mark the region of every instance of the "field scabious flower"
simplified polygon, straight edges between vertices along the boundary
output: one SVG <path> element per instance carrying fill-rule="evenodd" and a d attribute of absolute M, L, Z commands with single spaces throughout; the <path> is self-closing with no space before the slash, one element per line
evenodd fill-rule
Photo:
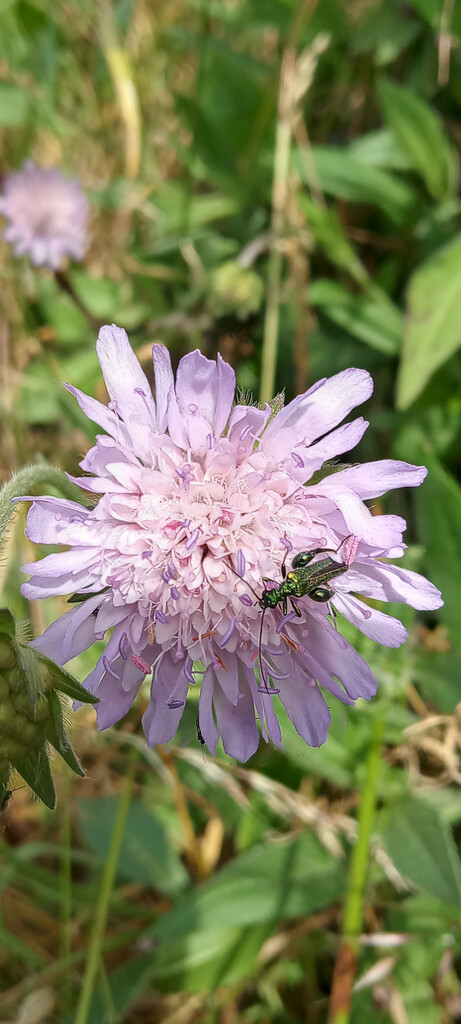
<path fill-rule="evenodd" d="M 33 576 L 21 589 L 31 599 L 77 592 L 86 598 L 51 625 L 34 645 L 62 665 L 111 631 L 105 651 L 83 685 L 99 698 L 97 712 L 100 729 L 112 725 L 128 711 L 147 673 L 152 673 L 150 702 L 142 720 L 149 745 L 166 742 L 174 737 L 190 687 L 200 685 L 199 726 L 204 741 L 213 753 L 221 735 L 226 753 L 244 762 L 255 752 L 259 740 L 258 717 L 263 737 L 281 746 L 281 734 L 274 701 L 280 699 L 296 729 L 308 744 L 318 746 L 325 741 L 331 716 L 321 688 L 351 706 L 358 697 L 371 698 L 378 686 L 367 664 L 330 621 L 332 606 L 373 640 L 388 646 L 400 646 L 407 634 L 400 621 L 362 602 L 358 594 L 382 601 L 403 601 L 421 610 L 440 606 L 440 593 L 420 575 L 381 560 L 402 556 L 404 520 L 394 515 L 372 515 L 364 502 L 392 488 L 421 484 L 427 470 L 390 459 L 346 468 L 309 483 L 325 462 L 355 447 L 368 425 L 361 417 L 341 426 L 337 425 L 373 391 L 368 372 L 352 368 L 320 381 L 271 417 L 271 409 L 234 404 L 235 372 L 220 358 L 212 362 L 196 351 L 180 360 L 175 382 L 167 348 L 154 344 L 155 399 L 124 331 L 114 326 L 101 329 L 97 349 L 110 400 L 107 408 L 68 384 L 85 414 L 105 430 L 80 464 L 89 475 L 75 481 L 100 498 L 94 508 L 49 496 L 34 498 L 28 515 L 27 536 L 34 542 L 66 545 L 69 549 L 23 567 Z M 321 603 L 306 595 L 297 601 L 301 616 L 278 605 L 265 611 L 261 632 L 263 577 L 280 581 L 287 554 L 326 548 L 343 569 L 330 583 L 332 599 Z M 260 683 L 254 671 L 260 660 Z"/>
<path fill-rule="evenodd" d="M 5 176 L 0 202 L 0 212 L 8 222 L 4 232 L 4 239 L 11 244 L 16 255 L 29 255 L 33 264 L 46 266 L 53 270 L 59 270 L 65 256 L 81 261 L 87 246 L 87 224 L 89 208 L 79 180 L 65 177 L 58 168 L 40 168 L 27 161 L 20 170 Z"/>

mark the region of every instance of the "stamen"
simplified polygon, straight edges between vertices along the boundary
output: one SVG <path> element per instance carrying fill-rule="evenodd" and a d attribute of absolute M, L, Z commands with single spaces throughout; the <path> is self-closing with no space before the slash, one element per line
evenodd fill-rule
<path fill-rule="evenodd" d="M 168 572 L 166 571 L 165 570 L 162 574 L 162 579 L 167 585 L 170 581 L 170 576 Z"/>
<path fill-rule="evenodd" d="M 191 535 L 185 545 L 186 550 L 191 550 L 196 544 L 199 537 L 199 530 L 200 529 L 196 528 Z"/>
<path fill-rule="evenodd" d="M 150 557 L 152 553 L 153 552 L 149 549 L 148 551 L 147 549 L 142 552 L 142 559 L 146 559 Z"/>
<path fill-rule="evenodd" d="M 169 620 L 168 619 L 167 615 L 160 610 L 158 608 L 155 612 L 154 616 L 155 620 L 164 624 L 167 624 Z"/>
<path fill-rule="evenodd" d="M 215 671 L 219 671 L 219 668 L 227 672 L 227 668 L 219 655 L 215 652 L 214 656 L 213 667 Z"/>
<path fill-rule="evenodd" d="M 206 438 L 206 441 L 208 450 L 212 450 L 214 447 L 214 439 L 212 435 L 208 434 Z"/>
<path fill-rule="evenodd" d="M 170 699 L 167 703 L 168 708 L 172 710 L 175 710 L 185 705 L 185 701 L 181 700 Z"/>
<path fill-rule="evenodd" d="M 356 554 L 360 543 L 359 538 L 353 535 L 351 535 L 345 539 L 342 545 L 343 551 L 343 562 L 348 568 L 354 560 Z"/>
<path fill-rule="evenodd" d="M 252 606 L 254 604 L 248 594 L 244 594 L 239 596 L 239 599 L 242 604 L 248 607 Z"/>
<path fill-rule="evenodd" d="M 236 571 L 238 576 L 242 578 L 245 574 L 246 568 L 246 562 L 245 557 L 242 550 L 239 548 L 237 552 L 236 567 Z"/>
<path fill-rule="evenodd" d="M 78 514 L 74 514 L 68 521 L 70 525 L 71 524 L 77 522 L 85 522 L 86 518 L 84 515 L 77 513 Z M 57 515 L 56 518 L 58 518 Z"/>
<path fill-rule="evenodd" d="M 192 637 L 192 642 L 196 642 L 213 637 L 217 634 L 217 630 L 213 630 L 208 632 L 207 632 L 200 635 L 200 636 L 196 635 Z"/>
<path fill-rule="evenodd" d="M 118 649 L 121 656 L 126 662 L 127 656 L 125 648 L 125 645 L 127 641 L 127 634 L 128 633 L 124 632 L 121 637 L 118 645 Z"/>
<path fill-rule="evenodd" d="M 241 441 L 243 441 L 248 435 L 251 431 L 253 429 L 251 423 L 244 428 L 240 434 L 239 439 Z"/>
<path fill-rule="evenodd" d="M 179 590 L 174 586 L 170 588 L 170 594 L 173 599 L 178 600 L 180 596 Z"/>
<path fill-rule="evenodd" d="M 304 649 L 302 645 L 299 645 L 294 641 L 285 633 L 281 632 L 281 636 L 285 643 L 290 647 L 297 653 L 301 653 Z"/>
<path fill-rule="evenodd" d="M 289 539 L 285 536 L 284 536 L 280 538 L 280 540 L 283 546 L 289 552 L 293 550 L 293 545 Z"/>
<path fill-rule="evenodd" d="M 291 451 L 291 456 L 296 466 L 300 468 L 303 468 L 305 464 L 304 461 L 299 454 L 293 451 L 292 453 Z"/>
<path fill-rule="evenodd" d="M 102 661 L 103 667 L 104 665 L 105 672 L 113 678 L 119 681 L 120 676 L 112 669 L 108 660 L 106 656 L 103 656 Z"/>
<path fill-rule="evenodd" d="M 236 618 L 233 618 L 230 623 L 228 628 L 223 636 L 219 645 L 221 649 L 226 646 L 226 645 L 233 635 L 236 627 Z"/>
<path fill-rule="evenodd" d="M 189 655 L 184 662 L 183 671 L 184 674 L 189 683 L 194 684 L 196 681 L 192 672 L 193 661 Z"/>
<path fill-rule="evenodd" d="M 130 659 L 135 666 L 146 674 L 150 673 L 151 667 L 138 655 L 132 654 Z"/>
<path fill-rule="evenodd" d="M 168 562 L 167 565 L 167 570 L 171 579 L 178 579 L 179 574 L 175 566 L 172 562 Z"/>
<path fill-rule="evenodd" d="M 282 617 L 276 628 L 276 634 L 280 634 L 284 628 L 285 625 L 297 617 L 295 611 L 291 611 Z"/>
<path fill-rule="evenodd" d="M 258 690 L 259 693 L 272 696 L 272 695 L 276 695 L 280 694 L 281 690 L 278 688 L 273 688 L 268 686 L 266 687 L 259 687 Z"/>

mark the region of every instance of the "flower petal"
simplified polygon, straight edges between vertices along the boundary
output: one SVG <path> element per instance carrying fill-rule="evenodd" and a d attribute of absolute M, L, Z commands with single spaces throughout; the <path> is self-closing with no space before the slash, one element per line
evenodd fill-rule
<path fill-rule="evenodd" d="M 115 402 L 129 432 L 133 446 L 146 458 L 149 453 L 149 440 L 152 432 L 157 430 L 156 408 L 149 383 L 129 342 L 126 332 L 114 325 L 101 327 L 96 347 L 102 371 L 111 400 Z"/>
<path fill-rule="evenodd" d="M 173 739 L 184 710 L 184 705 L 189 687 L 189 683 L 184 672 L 184 664 L 181 669 L 168 651 L 157 663 L 151 687 L 149 704 L 142 720 L 147 742 L 149 746 L 166 743 Z M 177 700 L 178 706 L 173 705 Z"/>
<path fill-rule="evenodd" d="M 399 620 L 365 604 L 352 596 L 336 592 L 334 599 L 334 606 L 340 612 L 367 637 L 387 647 L 399 647 L 404 643 L 408 635 L 407 630 Z"/>
<path fill-rule="evenodd" d="M 341 486 L 345 485 L 363 499 L 367 499 L 380 496 L 392 489 L 420 485 L 428 473 L 424 466 L 416 466 L 395 460 L 381 460 L 374 462 L 370 462 L 347 468 L 335 474 L 335 482 Z"/>
<path fill-rule="evenodd" d="M 443 600 L 439 590 L 423 576 L 415 572 L 396 565 L 375 561 L 356 563 L 363 571 L 363 576 L 372 582 L 373 592 L 369 595 L 379 599 L 394 602 L 403 602 L 419 610 L 433 610 L 443 606 Z M 363 587 L 362 593 L 367 594 L 367 590 Z"/>
<path fill-rule="evenodd" d="M 280 698 L 290 719 L 299 735 L 309 746 L 320 747 L 326 740 L 331 717 L 326 703 L 315 681 L 295 663 L 290 679 L 281 691 Z"/>

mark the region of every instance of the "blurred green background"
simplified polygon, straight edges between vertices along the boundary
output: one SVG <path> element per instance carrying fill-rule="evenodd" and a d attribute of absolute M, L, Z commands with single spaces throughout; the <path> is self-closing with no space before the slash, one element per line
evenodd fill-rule
<path fill-rule="evenodd" d="M 340 620 L 340 628 L 368 660 L 381 685 L 377 699 L 352 710 L 334 707 L 330 736 L 323 749 L 307 749 L 285 722 L 285 755 L 263 747 L 244 768 L 202 752 L 195 736 L 195 706 L 191 701 L 172 750 L 146 751 L 140 723 L 144 698 L 119 726 L 98 736 L 91 709 L 68 713 L 68 724 L 88 778 L 77 781 L 55 760 L 58 811 L 49 812 L 22 789 L 14 793 L 1 818 L 0 1018 L 2 1022 L 224 1024 L 326 1022 L 372 721 L 385 721 L 374 843 L 370 847 L 364 921 L 350 1019 L 355 1024 L 442 1024 L 461 1018 L 460 953 L 461 869 L 456 843 L 461 835 L 461 631 L 461 230 L 458 153 L 461 137 L 461 6 L 454 0 L 140 0 L 0 0 L 0 171 L 5 175 L 28 158 L 80 178 L 91 203 L 91 242 L 83 264 L 68 267 L 69 295 L 49 270 L 37 270 L 0 243 L 2 322 L 0 326 L 1 433 L 0 482 L 24 464 L 46 459 L 75 474 L 78 460 L 94 439 L 93 429 L 62 385 L 63 380 L 106 400 L 94 346 L 98 321 L 124 326 L 149 375 L 153 339 L 167 343 L 174 361 L 197 345 L 210 358 L 219 351 L 235 368 L 240 389 L 257 397 L 271 384 L 270 343 L 278 342 L 274 387 L 290 399 L 320 378 L 350 366 L 368 368 L 376 387 L 365 413 L 371 425 L 353 460 L 395 457 L 428 465 L 430 475 L 416 494 L 393 493 L 381 506 L 408 519 L 406 565 L 424 572 L 443 590 L 445 604 L 436 617 L 396 608 L 411 633 L 403 650 L 380 649 Z M 131 802 L 88 1012 L 79 1003 L 90 931 L 120 794 Z M 24 515 L 18 513 L 1 555 L 2 602 L 39 631 L 66 608 L 64 598 L 28 606 L 18 593 L 19 565 L 35 556 L 23 535 Z M 94 651 L 69 666 L 81 681 L 94 664 Z"/>

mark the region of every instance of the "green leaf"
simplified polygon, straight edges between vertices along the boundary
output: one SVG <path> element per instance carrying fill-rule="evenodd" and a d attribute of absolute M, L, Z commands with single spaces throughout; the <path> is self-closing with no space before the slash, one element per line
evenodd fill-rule
<path fill-rule="evenodd" d="M 443 467 L 435 456 L 423 448 L 420 458 L 430 471 L 422 487 L 417 489 L 416 504 L 419 535 L 426 548 L 426 562 L 431 580 L 441 589 L 445 604 L 438 613 L 441 619 L 450 631 L 453 644 L 459 647 L 460 608 L 461 594 L 461 489 L 457 481 Z"/>
<path fill-rule="evenodd" d="M 16 626 L 14 617 L 10 611 L 6 608 L 0 608 L 0 634 L 3 633 L 7 634 L 8 636 L 15 637 L 16 633 Z"/>
<path fill-rule="evenodd" d="M 83 778 L 85 774 L 72 748 L 69 740 L 65 732 L 61 702 L 58 694 L 54 691 L 50 691 L 47 696 L 47 699 L 50 710 L 50 718 L 47 724 L 46 738 L 57 751 L 72 771 Z"/>
<path fill-rule="evenodd" d="M 453 149 L 449 143 L 439 117 L 427 103 L 406 87 L 381 79 L 378 85 L 378 93 L 385 120 L 414 168 L 421 176 L 434 199 L 442 200 L 452 195 L 456 189 L 457 171 L 457 162 Z"/>
<path fill-rule="evenodd" d="M 312 153 L 321 186 L 325 193 L 351 202 L 372 204 L 378 206 L 384 214 L 400 226 L 407 223 L 412 217 L 415 205 L 415 198 L 412 188 L 381 169 L 362 162 L 345 148 L 313 146 Z M 303 181 L 307 181 L 306 170 L 302 150 L 293 157 L 296 168 Z"/>
<path fill-rule="evenodd" d="M 64 693 L 72 699 L 84 703 L 95 704 L 99 702 L 99 698 L 92 694 L 87 690 L 68 672 L 63 668 L 55 663 L 40 651 L 34 651 L 35 655 L 40 662 L 45 665 L 50 675 L 56 689 Z"/>
<path fill-rule="evenodd" d="M 399 310 L 384 296 L 380 301 L 374 292 L 366 292 L 361 295 L 353 295 L 340 284 L 329 279 L 319 279 L 311 283 L 309 291 L 309 300 L 314 307 L 319 309 L 335 323 L 344 328 L 356 338 L 387 355 L 394 355 L 399 351 L 403 326 L 402 317 Z"/>
<path fill-rule="evenodd" d="M 47 753 L 44 745 L 39 748 L 32 751 L 26 754 L 17 755 L 15 758 L 11 758 L 11 764 L 18 772 L 42 802 L 51 809 L 54 809 L 56 801 L 56 796 Z"/>
<path fill-rule="evenodd" d="M 154 924 L 148 933 L 163 940 L 175 940 L 197 931 L 205 932 L 216 927 L 226 929 L 309 914 L 321 909 L 340 898 L 345 886 L 344 872 L 340 870 L 338 863 L 321 845 L 315 836 L 305 833 L 292 840 L 281 843 L 268 843 L 255 847 L 235 858 L 231 863 L 198 889 L 188 894 Z"/>
<path fill-rule="evenodd" d="M 443 26 L 445 32 L 455 36 L 461 41 L 461 6 L 455 2 L 449 6 L 445 0 L 411 0 L 412 5 L 425 19 L 430 26 L 438 33 L 441 31 Z"/>
<path fill-rule="evenodd" d="M 397 385 L 397 406 L 405 410 L 421 392 L 432 375 L 461 345 L 461 238 L 460 234 L 451 243 L 440 250 L 414 272 L 410 279 L 407 296 L 407 309 L 404 331 L 402 356 Z"/>
<path fill-rule="evenodd" d="M 435 809 L 423 800 L 411 795 L 407 795 L 396 803 L 391 809 L 384 839 L 387 850 L 398 870 L 417 887 L 444 903 L 456 907 L 461 907 L 461 867 L 454 842 L 449 828 Z"/>
<path fill-rule="evenodd" d="M 11 83 L 5 82 L 0 82 L 0 125 L 7 127 L 22 127 L 27 121 L 30 109 L 30 96 L 27 91 Z"/>
<path fill-rule="evenodd" d="M 318 245 L 324 250 L 327 257 L 337 266 L 347 271 L 359 283 L 364 284 L 368 279 L 368 275 L 357 256 L 333 210 L 314 202 L 311 198 L 305 195 L 298 195 L 298 203 L 305 214 L 310 228 Z"/>
<path fill-rule="evenodd" d="M 141 801 L 132 800 L 129 811 L 120 854 L 118 869 L 118 876 L 123 879 L 145 885 L 173 896 L 182 890 L 188 884 L 188 876 L 175 849 L 171 845 L 164 826 Z M 105 860 L 107 854 L 117 807 L 117 799 L 112 797 L 79 800 L 81 812 L 81 828 L 87 845 L 99 855 L 101 862 Z"/>

